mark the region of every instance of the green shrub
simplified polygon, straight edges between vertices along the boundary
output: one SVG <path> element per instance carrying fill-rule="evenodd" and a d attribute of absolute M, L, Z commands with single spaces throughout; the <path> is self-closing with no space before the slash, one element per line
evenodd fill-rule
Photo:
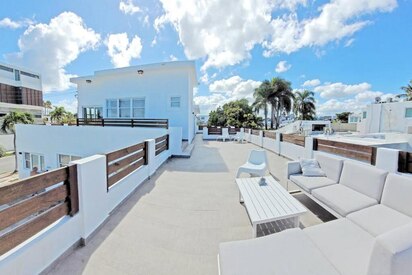
<path fill-rule="evenodd" d="M 6 152 L 5 148 L 0 145 L 0 157 L 1 157 L 5 156 Z"/>

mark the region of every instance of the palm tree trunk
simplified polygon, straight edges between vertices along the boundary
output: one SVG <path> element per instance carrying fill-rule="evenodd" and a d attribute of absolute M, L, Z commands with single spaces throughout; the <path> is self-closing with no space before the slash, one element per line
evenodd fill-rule
<path fill-rule="evenodd" d="M 17 158 L 16 143 L 16 134 L 14 131 L 13 135 L 14 135 L 13 141 L 14 145 L 15 161 L 15 168 L 14 173 L 17 172 Z"/>
<path fill-rule="evenodd" d="M 265 105 L 264 109 L 265 123 L 265 128 L 267 131 L 267 113 L 268 115 L 267 105 Z"/>
<path fill-rule="evenodd" d="M 270 128 L 273 129 L 273 125 L 274 115 L 274 107 L 272 103 L 271 105 L 271 119 Z"/>

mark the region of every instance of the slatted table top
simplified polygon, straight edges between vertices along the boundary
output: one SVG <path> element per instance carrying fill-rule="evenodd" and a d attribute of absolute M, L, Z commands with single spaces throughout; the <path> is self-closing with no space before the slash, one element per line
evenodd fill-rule
<path fill-rule="evenodd" d="M 236 182 L 252 223 L 252 224 L 256 224 L 294 217 L 301 215 L 308 211 L 302 204 L 291 195 L 271 176 L 266 176 L 264 185 L 259 185 L 260 177 L 244 178 L 237 178 Z"/>

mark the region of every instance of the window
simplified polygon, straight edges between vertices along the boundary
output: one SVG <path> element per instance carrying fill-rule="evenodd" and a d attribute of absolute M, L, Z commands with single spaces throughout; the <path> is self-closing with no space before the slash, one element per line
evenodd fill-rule
<path fill-rule="evenodd" d="M 30 170 L 37 166 L 38 170 L 39 171 L 45 171 L 45 167 L 44 156 L 35 154 L 28 153 L 24 153 L 24 166 L 26 169 L 30 169 Z"/>
<path fill-rule="evenodd" d="M 116 99 L 114 100 L 107 100 L 107 117 L 110 118 L 117 118 L 118 116 L 118 100 Z"/>
<path fill-rule="evenodd" d="M 406 118 L 411 118 L 412 116 L 412 108 L 406 108 L 405 115 Z"/>
<path fill-rule="evenodd" d="M 359 122 L 359 118 L 357 117 L 350 117 L 349 120 L 350 123 L 355 123 Z"/>
<path fill-rule="evenodd" d="M 102 112 L 102 107 L 84 107 L 83 110 L 83 117 L 87 119 L 101 119 L 103 111 Z"/>
<path fill-rule="evenodd" d="M 22 71 L 20 72 L 22 76 L 23 75 L 34 78 L 40 79 L 40 77 L 41 76 L 30 73 Z"/>
<path fill-rule="evenodd" d="M 58 157 L 59 167 L 63 167 L 68 166 L 70 162 L 76 160 L 81 159 L 81 157 L 68 155 L 62 154 L 58 154 Z"/>
<path fill-rule="evenodd" d="M 364 111 L 362 117 L 364 119 L 366 119 L 367 115 L 367 113 L 368 112 Z"/>
<path fill-rule="evenodd" d="M 133 107 L 132 105 L 133 111 L 133 117 L 136 118 L 144 118 L 145 114 L 145 100 L 144 98 L 142 99 L 133 99 Z"/>
<path fill-rule="evenodd" d="M 15 70 L 15 81 L 20 81 L 20 71 L 19 70 Z"/>
<path fill-rule="evenodd" d="M 129 113 L 131 112 L 130 107 L 130 99 L 120 99 L 119 102 L 119 113 L 121 118 L 130 118 L 131 114 Z"/>
<path fill-rule="evenodd" d="M 144 118 L 145 114 L 145 98 L 131 98 L 133 99 L 127 98 L 129 99 L 123 99 L 107 100 L 107 117 L 112 118 L 118 118 L 116 117 L 125 118 Z"/>
<path fill-rule="evenodd" d="M 13 73 L 14 70 L 11 68 L 6 66 L 0 65 L 0 70 L 8 71 L 9 72 Z"/>
<path fill-rule="evenodd" d="M 175 108 L 180 108 L 180 97 L 171 97 L 170 106 L 170 107 Z"/>

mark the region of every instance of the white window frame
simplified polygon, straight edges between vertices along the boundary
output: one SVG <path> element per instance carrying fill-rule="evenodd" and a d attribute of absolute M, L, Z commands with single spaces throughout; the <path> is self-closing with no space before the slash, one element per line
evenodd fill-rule
<path fill-rule="evenodd" d="M 146 98 L 144 97 L 127 97 L 129 98 L 106 99 L 106 117 L 109 118 L 145 118 L 146 114 L 145 115 L 146 103 Z M 121 117 L 120 114 L 120 109 L 126 107 L 120 107 L 120 100 L 129 100 L 129 106 L 130 116 L 128 117 Z M 115 117 L 109 117 L 109 110 L 115 109 L 113 108 L 108 108 L 108 102 L 110 101 L 114 101 L 116 100 L 117 102 L 117 106 L 116 110 L 117 112 L 117 116 Z M 134 109 L 142 109 L 143 111 L 143 116 L 141 117 L 134 116 Z M 143 107 L 134 107 L 132 103 L 136 100 L 140 100 L 144 103 Z"/>
<path fill-rule="evenodd" d="M 26 169 L 32 170 L 33 168 L 33 157 L 37 157 L 37 161 L 38 161 L 40 167 L 38 167 L 38 172 L 46 171 L 45 166 L 45 160 L 44 155 L 36 153 L 23 152 L 23 167 Z M 29 155 L 29 167 L 27 167 L 27 162 L 26 155 Z M 41 161 L 43 158 L 43 162 Z"/>
<path fill-rule="evenodd" d="M 106 99 L 106 117 L 109 118 L 119 118 L 119 99 L 109 98 L 111 99 Z M 116 108 L 109 108 L 109 104 L 107 103 L 110 101 L 116 101 Z M 116 116 L 109 116 L 109 110 L 114 110 L 112 109 L 116 109 Z"/>
<path fill-rule="evenodd" d="M 83 157 L 68 154 L 60 153 L 57 154 L 57 159 L 58 167 L 64 167 L 68 166 L 71 161 L 77 160 L 82 158 Z M 60 156 L 67 156 L 69 157 L 69 161 L 68 163 L 63 165 L 63 162 L 62 164 L 61 160 Z"/>
<path fill-rule="evenodd" d="M 119 98 L 118 101 L 118 117 L 121 118 L 132 118 L 132 112 L 131 114 L 132 108 L 132 99 L 130 98 Z M 129 116 L 121 116 L 121 112 L 122 108 L 124 110 L 129 110 Z M 129 101 L 127 107 L 121 107 L 120 105 L 120 101 Z"/>
<path fill-rule="evenodd" d="M 412 119 L 412 116 L 407 116 L 407 113 L 408 109 L 412 109 L 412 107 L 407 107 L 405 108 L 404 117 L 407 119 Z"/>

